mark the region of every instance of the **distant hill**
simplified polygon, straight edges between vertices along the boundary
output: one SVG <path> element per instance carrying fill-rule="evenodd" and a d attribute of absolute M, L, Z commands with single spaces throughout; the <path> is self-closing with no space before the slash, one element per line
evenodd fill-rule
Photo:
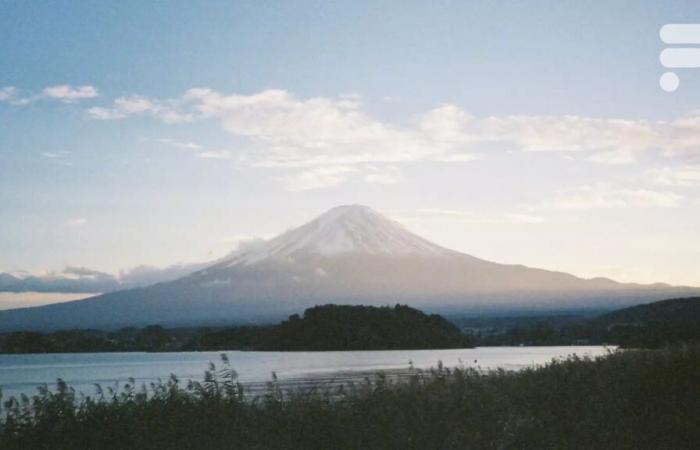
<path fill-rule="evenodd" d="M 625 308 L 599 317 L 591 321 L 591 328 L 595 330 L 602 330 L 607 336 L 609 342 L 614 342 L 624 347 L 647 348 L 654 348 L 685 343 L 700 342 L 700 297 L 663 300 L 648 304 Z"/>
<path fill-rule="evenodd" d="M 507 319 L 457 320 L 458 323 L 465 332 L 473 334 L 478 346 L 505 345 L 561 345 L 584 344 L 606 344 L 617 345 L 628 348 L 654 348 L 690 343 L 700 343 L 700 297 L 670 299 L 621 309 L 589 318 L 565 316 L 512 317 Z"/>
<path fill-rule="evenodd" d="M 402 305 L 387 307 L 335 305 L 322 305 L 305 310 L 302 316 L 295 314 L 276 326 L 264 327 L 238 327 L 207 333 L 199 337 L 193 348 L 212 350 L 240 349 L 284 351 L 374 350 L 463 348 L 472 346 L 466 336 L 462 334 L 456 326 L 439 315 L 428 315 L 418 310 Z"/>
<path fill-rule="evenodd" d="M 247 246 L 212 265 L 184 277 L 142 288 L 119 291 L 77 301 L 31 308 L 0 311 L 0 331 L 88 328 L 114 329 L 126 326 L 142 326 L 154 324 L 173 326 L 274 323 L 295 312 L 323 303 L 376 305 L 402 303 L 431 312 L 445 314 L 596 309 L 611 309 L 675 296 L 700 294 L 700 289 L 657 284 L 651 285 L 620 283 L 604 278 L 583 279 L 566 273 L 492 262 L 442 247 L 410 232 L 400 224 L 363 205 L 346 205 L 332 209 L 312 221 L 270 240 Z"/>
<path fill-rule="evenodd" d="M 664 300 L 622 309 L 605 314 L 595 319 L 596 322 L 611 325 L 616 323 L 623 324 L 673 323 L 681 323 L 696 322 L 700 325 L 700 297 L 692 297 L 690 298 L 681 298 Z"/>

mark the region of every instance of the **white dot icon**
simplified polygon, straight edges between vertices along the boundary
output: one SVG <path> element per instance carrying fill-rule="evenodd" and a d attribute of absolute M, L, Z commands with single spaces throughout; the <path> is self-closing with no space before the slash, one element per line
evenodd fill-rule
<path fill-rule="evenodd" d="M 659 80 L 660 87 L 667 92 L 671 92 L 676 91 L 679 86 L 680 82 L 679 77 L 675 73 L 671 72 L 666 72 L 662 74 Z"/>

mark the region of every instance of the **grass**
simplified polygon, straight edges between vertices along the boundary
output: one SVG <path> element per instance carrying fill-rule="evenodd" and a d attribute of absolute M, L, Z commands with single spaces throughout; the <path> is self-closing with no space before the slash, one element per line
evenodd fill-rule
<path fill-rule="evenodd" d="M 211 367 L 202 383 L 184 383 L 175 378 L 136 390 L 132 383 L 119 392 L 107 391 L 92 397 L 77 398 L 73 390 L 60 380 L 55 393 L 43 388 L 36 397 L 5 401 L 0 431 L 0 449 L 42 449 L 288 449 L 292 448 L 315 449 L 676 449 L 695 448 L 700 440 L 700 346 L 685 346 L 676 348 L 618 352 L 596 360 L 573 357 L 541 367 L 515 372 L 498 371 L 483 373 L 469 369 L 448 369 L 440 366 L 426 373 L 418 373 L 407 381 L 394 382 L 379 374 L 373 381 L 331 390 L 283 391 L 273 377 L 264 396 L 247 399 L 226 359 L 221 368 Z"/>

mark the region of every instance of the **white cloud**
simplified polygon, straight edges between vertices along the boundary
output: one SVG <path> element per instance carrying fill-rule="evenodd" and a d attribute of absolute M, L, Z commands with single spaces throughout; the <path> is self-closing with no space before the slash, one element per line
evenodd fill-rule
<path fill-rule="evenodd" d="M 81 86 L 61 85 L 53 86 L 45 88 L 42 92 L 45 97 L 59 100 L 65 102 L 74 102 L 79 100 L 93 98 L 99 96 L 98 91 L 95 87 L 88 85 Z"/>
<path fill-rule="evenodd" d="M 18 98 L 19 91 L 16 87 L 10 86 L 0 88 L 0 101 L 5 101 L 15 106 L 24 106 L 43 99 L 56 100 L 66 103 L 73 103 L 79 100 L 93 98 L 99 95 L 98 91 L 95 87 L 87 85 L 82 86 L 60 85 L 45 87 L 40 93 Z"/>
<path fill-rule="evenodd" d="M 182 110 L 179 106 L 179 102 L 175 100 L 160 101 L 137 95 L 127 96 L 115 99 L 111 108 L 95 107 L 88 109 L 87 113 L 89 117 L 98 120 L 111 120 L 122 119 L 132 115 L 143 115 L 153 117 L 165 123 L 170 124 L 188 122 L 192 121 L 194 117 L 193 114 Z"/>
<path fill-rule="evenodd" d="M 207 159 L 220 159 L 233 160 L 238 159 L 231 151 L 225 150 L 215 150 L 211 151 L 204 151 L 197 153 L 196 157 Z"/>
<path fill-rule="evenodd" d="M 553 199 L 544 201 L 534 205 L 524 205 L 512 211 L 491 211 L 467 210 L 443 208 L 421 208 L 406 210 L 394 210 L 385 212 L 400 222 L 407 223 L 425 223 L 441 221 L 455 223 L 491 225 L 509 224 L 524 225 L 536 225 L 547 221 L 551 213 L 582 211 L 598 209 L 657 208 L 673 208 L 680 207 L 683 203 L 684 197 L 673 192 L 657 191 L 646 189 L 616 188 L 603 184 L 583 186 L 573 189 L 564 190 L 555 195 Z"/>
<path fill-rule="evenodd" d="M 228 258 L 240 252 L 254 251 L 264 245 L 267 239 L 273 237 L 271 236 L 236 235 L 232 235 L 221 240 L 221 243 L 234 248 L 223 258 Z"/>
<path fill-rule="evenodd" d="M 357 171 L 353 166 L 322 166 L 304 170 L 287 177 L 281 178 L 287 190 L 294 191 L 300 191 L 324 188 L 334 186 L 346 181 L 349 175 Z"/>
<path fill-rule="evenodd" d="M 0 102 L 6 102 L 14 106 L 23 106 L 32 103 L 42 97 L 40 96 L 35 96 L 18 98 L 19 91 L 16 87 L 12 86 L 7 86 L 0 88 Z"/>
<path fill-rule="evenodd" d="M 148 114 L 165 122 L 177 122 L 208 118 L 219 120 L 227 132 L 250 140 L 250 152 L 257 165 L 273 167 L 304 167 L 335 164 L 355 164 L 373 162 L 440 161 L 467 161 L 477 158 L 485 144 L 496 145 L 510 150 L 560 152 L 589 152 L 591 161 L 612 164 L 633 163 L 640 153 L 655 150 L 668 155 L 692 152 L 700 153 L 700 113 L 696 112 L 670 121 L 657 121 L 589 118 L 572 115 L 557 116 L 523 115 L 475 117 L 456 105 L 442 105 L 417 116 L 402 125 L 376 119 L 364 112 L 360 96 L 345 94 L 336 98 L 316 97 L 301 99 L 286 91 L 271 89 L 248 95 L 228 95 L 206 88 L 193 88 L 177 99 L 155 100 L 139 96 L 123 97 L 115 100 L 111 117 L 118 118 L 132 114 Z M 110 115 L 98 108 L 93 114 L 98 118 Z"/>
<path fill-rule="evenodd" d="M 126 114 L 138 114 L 150 111 L 156 107 L 154 102 L 142 96 L 131 96 L 129 97 L 123 97 L 117 98 L 114 102 L 115 107 Z"/>
<path fill-rule="evenodd" d="M 382 184 L 396 184 L 403 181 L 403 177 L 398 167 L 390 166 L 392 167 L 379 168 L 372 166 L 368 166 L 364 168 L 367 173 L 364 178 L 365 181 L 369 183 Z"/>
<path fill-rule="evenodd" d="M 86 225 L 88 221 L 84 218 L 80 217 L 76 218 L 73 218 L 66 221 L 65 224 L 72 227 L 78 227 Z"/>
<path fill-rule="evenodd" d="M 421 116 L 419 123 L 420 129 L 437 141 L 444 143 L 460 144 L 472 141 L 471 135 L 466 130 L 475 119 L 458 107 L 453 105 L 443 105 L 432 110 Z"/>
<path fill-rule="evenodd" d="M 34 96 L 36 97 L 29 97 L 21 98 L 10 101 L 11 104 L 15 106 L 22 106 L 27 105 L 41 98 L 39 97 Z"/>
<path fill-rule="evenodd" d="M 76 165 L 71 159 L 71 152 L 63 150 L 53 150 L 49 151 L 43 151 L 38 154 L 47 161 L 54 165 L 62 166 L 67 167 L 72 167 Z"/>
<path fill-rule="evenodd" d="M 297 172 L 296 179 L 316 179 L 324 168 L 341 166 L 345 167 L 372 164 L 398 164 L 410 162 L 463 162 L 477 159 L 487 151 L 509 151 L 583 153 L 586 161 L 605 164 L 632 164 L 646 153 L 655 152 L 668 157 L 700 153 L 700 113 L 696 112 L 670 121 L 655 121 L 590 118 L 571 115 L 558 116 L 522 115 L 477 117 L 454 105 L 445 104 L 399 122 L 383 120 L 373 117 L 366 111 L 360 97 L 352 94 L 335 97 L 300 98 L 287 91 L 272 89 L 248 95 L 225 94 L 206 88 L 194 88 L 177 98 L 159 100 L 136 95 L 116 99 L 110 108 L 90 108 L 87 114 L 96 119 L 118 119 L 133 115 L 149 116 L 167 123 L 189 122 L 196 120 L 218 120 L 223 129 L 242 141 L 238 155 L 239 160 L 252 167 L 286 169 Z M 400 177 L 368 173 L 361 177 L 368 182 L 395 182 Z M 200 157 L 229 157 L 221 152 L 201 152 Z M 329 186 L 336 183 L 318 183 Z M 346 176 L 335 178 L 350 179 Z"/>
<path fill-rule="evenodd" d="M 203 147 L 195 142 L 187 141 L 180 141 L 168 138 L 158 138 L 156 139 L 144 139 L 144 140 L 158 143 L 178 148 L 193 150 L 199 150 Z"/>
<path fill-rule="evenodd" d="M 528 208 L 537 211 L 578 211 L 598 209 L 643 208 L 675 208 L 681 206 L 684 199 L 681 195 L 672 192 L 635 188 L 615 188 L 605 184 L 601 183 L 593 185 L 585 185 L 577 188 L 562 191 L 552 199 Z"/>
<path fill-rule="evenodd" d="M 686 165 L 687 166 L 675 167 L 667 167 L 653 171 L 652 174 L 656 183 L 668 186 L 682 186 L 686 187 L 695 186 L 700 186 L 700 166 Z"/>
<path fill-rule="evenodd" d="M 476 133 L 482 140 L 511 142 L 518 149 L 525 151 L 586 152 L 635 152 L 647 150 L 653 147 L 658 139 L 658 131 L 650 124 L 644 121 L 587 118 L 569 115 L 563 116 L 521 116 L 489 117 L 477 120 Z"/>
<path fill-rule="evenodd" d="M 616 165 L 630 164 L 636 162 L 636 156 L 634 152 L 623 150 L 615 150 L 611 151 L 596 153 L 589 157 L 588 160 L 594 162 L 603 164 Z"/>
<path fill-rule="evenodd" d="M 666 155 L 692 154 L 696 155 L 700 154 L 700 111 L 696 110 L 683 117 L 675 119 L 669 123 L 667 134 L 669 137 L 669 144 L 663 149 Z"/>
<path fill-rule="evenodd" d="M 250 242 L 258 242 L 264 239 L 259 236 L 250 235 L 244 234 L 234 235 L 226 237 L 220 241 L 227 245 L 233 245 L 236 247 L 244 246 Z"/>
<path fill-rule="evenodd" d="M 69 160 L 71 153 L 70 151 L 60 150 L 54 150 L 50 151 L 44 151 L 40 153 L 42 157 L 55 163 L 64 166 L 74 166 L 75 164 Z"/>
<path fill-rule="evenodd" d="M 382 184 L 395 184 L 399 183 L 403 180 L 402 176 L 398 173 L 387 172 L 381 173 L 372 173 L 365 176 L 364 180 L 369 183 Z"/>
<path fill-rule="evenodd" d="M 483 211 L 470 211 L 450 209 L 432 208 L 417 208 L 419 209 L 407 210 L 388 211 L 387 213 L 401 222 L 408 222 L 444 221 L 477 224 L 536 224 L 544 222 L 543 218 L 538 216 L 522 213 Z"/>
<path fill-rule="evenodd" d="M 90 118 L 97 120 L 112 120 L 125 118 L 126 114 L 120 111 L 115 109 L 111 109 L 100 107 L 92 107 L 87 110 L 87 113 Z"/>
<path fill-rule="evenodd" d="M 15 87 L 11 86 L 8 86 L 0 88 L 0 101 L 8 101 L 12 99 L 16 96 L 17 90 Z"/>
<path fill-rule="evenodd" d="M 201 116 L 220 120 L 224 129 L 230 133 L 249 140 L 248 156 L 251 164 L 258 167 L 299 168 L 319 166 L 359 164 L 370 162 L 399 162 L 429 160 L 439 161 L 447 158 L 465 160 L 473 159 L 475 155 L 463 148 L 464 140 L 447 132 L 438 122 L 442 120 L 455 120 L 448 112 L 437 111 L 431 116 L 422 117 L 409 126 L 400 126 L 374 119 L 362 111 L 360 102 L 347 96 L 336 99 L 317 97 L 302 100 L 283 90 L 270 90 L 250 95 L 224 95 L 209 89 L 192 89 L 185 94 L 184 98 Z"/>

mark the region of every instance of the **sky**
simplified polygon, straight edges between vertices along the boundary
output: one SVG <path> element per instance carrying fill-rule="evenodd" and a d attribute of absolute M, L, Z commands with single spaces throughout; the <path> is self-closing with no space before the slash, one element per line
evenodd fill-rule
<path fill-rule="evenodd" d="M 214 259 L 230 252 L 242 241 L 273 236 L 341 204 L 363 203 L 403 223 L 411 230 L 439 244 L 489 260 L 627 281 L 700 285 L 700 69 L 676 69 L 681 84 L 674 93 L 661 90 L 660 29 L 666 23 L 700 23 L 700 4 L 696 1 L 557 1 L 207 2 L 80 1 L 57 3 L 1 0 L 0 5 L 0 272 L 26 271 L 39 274 L 75 266 L 113 273 L 143 264 L 157 266 Z"/>

